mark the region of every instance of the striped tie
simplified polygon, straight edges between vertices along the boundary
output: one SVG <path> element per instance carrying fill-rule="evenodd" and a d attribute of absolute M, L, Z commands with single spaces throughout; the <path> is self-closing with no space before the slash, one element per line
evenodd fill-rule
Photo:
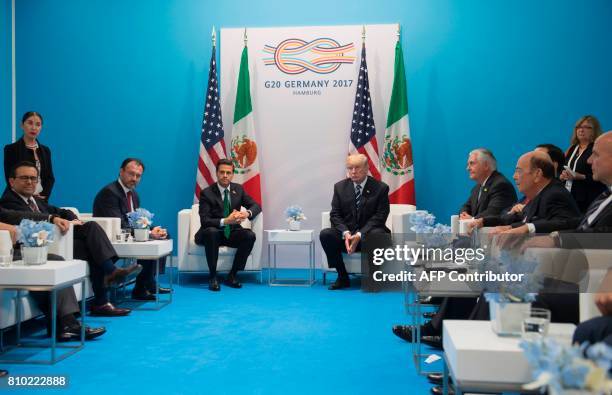
<path fill-rule="evenodd" d="M 361 206 L 361 200 L 362 196 L 361 189 L 362 189 L 361 185 L 356 185 L 355 194 L 355 203 L 357 214 L 358 217 L 359 215 L 359 214 Z"/>
<path fill-rule="evenodd" d="M 593 213 L 597 211 L 602 203 L 610 196 L 611 192 L 609 189 L 598 196 L 592 203 L 589 207 L 580 224 L 578 228 L 583 230 L 589 228 L 590 224 L 589 223 L 589 219 Z"/>

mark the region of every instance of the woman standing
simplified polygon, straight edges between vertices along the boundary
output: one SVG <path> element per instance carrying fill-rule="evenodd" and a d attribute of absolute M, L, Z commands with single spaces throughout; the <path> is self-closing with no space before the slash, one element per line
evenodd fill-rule
<path fill-rule="evenodd" d="M 39 143 L 38 138 L 41 131 L 43 120 L 41 115 L 35 111 L 25 112 L 22 118 L 21 127 L 23 131 L 23 137 L 15 142 L 4 147 L 4 168 L 6 184 L 9 185 L 8 178 L 12 167 L 23 161 L 28 161 L 34 163 L 38 170 L 40 181 L 37 186 L 35 194 L 39 197 L 47 200 L 51 194 L 55 179 L 53 174 L 50 148 Z"/>
<path fill-rule="evenodd" d="M 571 140 L 570 147 L 566 153 L 566 169 L 561 173 L 560 177 L 566 184 L 566 188 L 570 191 L 582 213 L 586 213 L 588 207 L 593 200 L 605 190 L 605 185 L 599 182 L 593 180 L 591 166 L 586 162 L 592 153 L 592 150 L 595 139 L 603 133 L 598 120 L 593 115 L 587 115 L 580 118 L 575 125 Z"/>

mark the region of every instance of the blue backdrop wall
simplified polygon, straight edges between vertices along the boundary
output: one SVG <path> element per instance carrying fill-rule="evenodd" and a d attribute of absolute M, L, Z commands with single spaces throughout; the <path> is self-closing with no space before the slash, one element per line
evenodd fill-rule
<path fill-rule="evenodd" d="M 471 187 L 464 170 L 467 152 L 477 146 L 489 147 L 497 154 L 501 171 L 511 177 L 517 155 L 539 143 L 552 142 L 566 149 L 574 121 L 587 112 L 599 117 L 604 127 L 611 130 L 612 54 L 608 38 L 612 37 L 612 2 L 606 0 L 574 1 L 512 1 L 396 0 L 376 3 L 362 0 L 312 1 L 295 8 L 280 0 L 256 1 L 145 0 L 119 1 L 38 0 L 17 2 L 16 23 L 18 114 L 34 108 L 46 117 L 41 141 L 52 148 L 57 183 L 52 201 L 59 205 L 72 205 L 89 212 L 96 191 L 116 177 L 121 159 L 129 155 L 143 158 L 147 166 L 140 189 L 144 206 L 156 212 L 159 221 L 175 232 L 177 210 L 191 205 L 212 27 L 246 27 L 380 23 L 401 23 L 407 75 L 411 132 L 413 139 L 418 207 L 430 209 L 444 221 L 458 209 Z M 2 77 L 2 115 L 5 111 L 5 73 Z M 0 48 L 6 53 L 4 39 Z"/>
<path fill-rule="evenodd" d="M 0 144 L 4 145 L 11 142 L 11 135 L 12 93 L 12 46 L 11 42 L 12 38 L 12 25 L 11 0 L 2 0 L 0 3 L 0 70 L 2 70 L 0 74 Z"/>

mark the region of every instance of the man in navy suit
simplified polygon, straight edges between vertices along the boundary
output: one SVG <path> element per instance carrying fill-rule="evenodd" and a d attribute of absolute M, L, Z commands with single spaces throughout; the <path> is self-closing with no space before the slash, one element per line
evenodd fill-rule
<path fill-rule="evenodd" d="M 378 233 L 391 233 L 385 223 L 390 212 L 389 193 L 389 187 L 384 183 L 376 180 L 368 175 L 368 169 L 367 156 L 360 154 L 347 156 L 346 166 L 348 177 L 334 185 L 334 190 L 330 215 L 332 227 L 321 230 L 320 239 L 330 267 L 336 268 L 339 277 L 328 289 L 335 290 L 350 287 L 349 277 L 342 256 L 342 252 L 352 253 L 359 250 L 361 241 L 370 235 Z"/>
<path fill-rule="evenodd" d="M 95 197 L 93 208 L 93 217 L 113 217 L 120 218 L 122 230 L 131 228 L 126 214 L 140 208 L 140 199 L 135 189 L 142 177 L 145 167 L 141 160 L 134 158 L 127 158 L 122 162 L 118 179 L 102 188 Z M 136 283 L 132 293 L 132 298 L 138 300 L 155 300 L 156 283 L 155 278 L 155 260 L 138 260 L 138 264 L 142 265 L 142 270 L 136 279 Z M 155 239 L 164 239 L 168 237 L 166 230 L 158 226 L 151 229 L 150 236 Z M 171 289 L 159 287 L 159 293 L 169 293 Z M 163 269 L 165 263 L 165 257 L 158 262 Z"/>
<path fill-rule="evenodd" d="M 246 219 L 253 220 L 261 211 L 261 207 L 244 190 L 241 185 L 231 182 L 234 172 L 234 166 L 231 160 L 221 158 L 216 165 L 216 172 L 217 182 L 201 191 L 199 202 L 199 211 L 201 226 L 195 236 L 196 244 L 204 246 L 210 275 L 209 282 L 209 290 L 218 292 L 220 288 L 217 277 L 217 269 L 218 251 L 220 246 L 229 246 L 237 249 L 231 270 L 224 283 L 233 288 L 242 288 L 237 279 L 237 272 L 245 268 L 246 262 L 255 242 L 256 236 L 250 229 L 243 228 L 240 224 Z M 245 207 L 246 211 L 241 211 L 241 207 Z"/>

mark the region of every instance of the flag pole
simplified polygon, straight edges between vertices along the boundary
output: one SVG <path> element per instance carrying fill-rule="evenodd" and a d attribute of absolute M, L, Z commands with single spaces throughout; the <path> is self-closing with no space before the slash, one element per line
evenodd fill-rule
<path fill-rule="evenodd" d="M 401 37 L 401 27 L 399 23 L 397 25 L 397 40 L 400 41 Z"/>
<path fill-rule="evenodd" d="M 362 42 L 365 46 L 366 33 L 366 30 L 365 25 L 362 25 Z"/>
<path fill-rule="evenodd" d="M 247 28 L 245 28 L 244 31 L 244 45 L 246 48 L 248 39 L 247 36 Z"/>
<path fill-rule="evenodd" d="M 212 46 L 215 47 L 216 47 L 216 33 L 214 25 L 213 24 L 211 37 L 212 39 Z"/>

